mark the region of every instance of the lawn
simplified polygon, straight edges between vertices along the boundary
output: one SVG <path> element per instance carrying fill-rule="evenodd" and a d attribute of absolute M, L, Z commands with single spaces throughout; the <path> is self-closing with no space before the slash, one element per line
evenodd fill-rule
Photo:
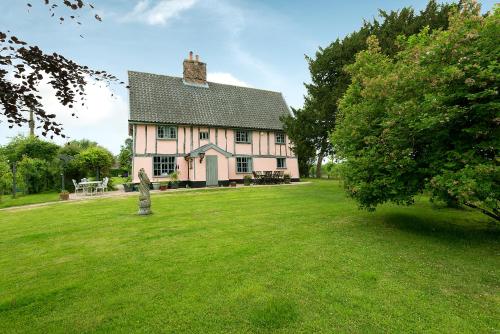
<path fill-rule="evenodd" d="M 159 194 L 152 197 L 154 215 L 143 218 L 136 215 L 137 201 L 135 197 L 102 199 L 84 202 L 55 204 L 47 207 L 0 212 L 0 322 L 3 332 L 186 332 L 190 333 L 299 332 L 499 332 L 500 302 L 500 230 L 477 213 L 434 207 L 426 199 L 419 199 L 414 207 L 383 206 L 374 213 L 359 211 L 355 203 L 345 197 L 340 186 L 335 181 L 316 181 L 311 184 L 276 187 L 259 187 Z"/>
<path fill-rule="evenodd" d="M 41 203 L 59 201 L 59 193 L 55 192 L 47 192 L 45 193 L 25 195 L 18 193 L 15 199 L 10 195 L 3 195 L 0 200 L 0 208 L 5 208 L 15 206 L 20 206 L 24 205 Z"/>

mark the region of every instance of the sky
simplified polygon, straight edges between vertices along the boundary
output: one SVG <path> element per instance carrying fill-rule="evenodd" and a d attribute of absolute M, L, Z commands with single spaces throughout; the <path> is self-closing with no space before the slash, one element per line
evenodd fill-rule
<path fill-rule="evenodd" d="M 307 1 L 271 0 L 93 0 L 94 8 L 77 12 L 82 25 L 67 20 L 62 25 L 57 18 L 58 14 L 73 15 L 60 9 L 53 19 L 41 0 L 0 0 L 0 31 L 7 30 L 28 43 L 38 45 L 46 52 L 57 52 L 83 65 L 109 72 L 126 82 L 128 70 L 140 71 L 182 77 L 182 62 L 191 50 L 200 56 L 201 61 L 207 62 L 208 81 L 245 86 L 282 92 L 290 107 L 301 108 L 306 90 L 303 84 L 310 80 L 304 55 L 314 56 L 317 49 L 358 29 L 364 21 L 377 17 L 378 9 L 395 10 L 408 5 L 419 11 L 425 7 L 427 0 L 325 0 Z M 57 115 L 56 119 L 64 124 L 64 132 L 72 139 L 88 138 L 95 141 L 117 154 L 128 133 L 128 90 L 123 86 L 102 87 L 91 83 L 87 88 L 87 105 L 76 110 L 78 118 L 71 117 L 71 112 L 58 104 L 49 87 L 42 85 L 40 90 L 46 110 Z M 0 115 L 0 146 L 16 135 L 28 133 L 28 127 L 9 129 L 5 119 Z M 482 0 L 483 11 L 491 10 L 496 0 Z M 69 139 L 56 138 L 55 142 L 62 144 Z M 101 23 L 94 19 L 95 13 L 103 19 Z M 26 6 L 27 2 L 32 3 L 31 9 Z"/>

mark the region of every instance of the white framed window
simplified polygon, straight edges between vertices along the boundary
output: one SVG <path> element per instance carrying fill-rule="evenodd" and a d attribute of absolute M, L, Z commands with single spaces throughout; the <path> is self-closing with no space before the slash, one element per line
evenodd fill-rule
<path fill-rule="evenodd" d="M 166 176 L 176 171 L 176 157 L 174 156 L 154 156 L 153 159 L 153 175 L 156 176 Z"/>
<path fill-rule="evenodd" d="M 238 130 L 236 130 L 235 139 L 236 143 L 250 143 L 250 131 Z"/>
<path fill-rule="evenodd" d="M 280 158 L 276 158 L 277 166 L 276 168 L 279 169 L 285 169 L 286 167 L 286 158 L 278 157 Z"/>
<path fill-rule="evenodd" d="M 177 128 L 173 126 L 158 126 L 157 129 L 157 138 L 162 139 L 177 139 Z"/>
<path fill-rule="evenodd" d="M 252 158 L 250 157 L 236 157 L 236 169 L 237 173 L 251 173 L 252 171 Z"/>
<path fill-rule="evenodd" d="M 285 144 L 285 133 L 283 132 L 276 132 L 275 135 L 275 143 L 278 144 Z"/>
<path fill-rule="evenodd" d="M 202 140 L 207 140 L 209 139 L 209 135 L 208 131 L 203 131 L 199 133 L 199 139 Z"/>

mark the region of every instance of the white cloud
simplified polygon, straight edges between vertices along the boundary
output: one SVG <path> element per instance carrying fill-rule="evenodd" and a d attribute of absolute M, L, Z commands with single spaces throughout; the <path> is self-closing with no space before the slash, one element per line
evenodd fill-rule
<path fill-rule="evenodd" d="M 209 72 L 207 75 L 207 81 L 224 84 L 240 86 L 247 87 L 251 87 L 249 84 L 243 81 L 238 79 L 231 74 L 232 73 L 220 72 Z"/>
<path fill-rule="evenodd" d="M 42 102 L 46 111 L 56 115 L 55 121 L 63 124 L 63 133 L 70 138 L 64 138 L 55 136 L 53 141 L 59 144 L 63 144 L 69 140 L 86 138 L 97 142 L 101 145 L 109 149 L 114 153 L 118 153 L 120 146 L 124 141 L 128 134 L 128 105 L 126 101 L 122 96 L 115 94 L 112 97 L 113 92 L 109 87 L 101 86 L 94 82 L 90 81 L 86 88 L 86 97 L 85 106 L 76 103 L 73 109 L 62 106 L 56 98 L 53 88 L 46 83 L 42 83 L 39 87 L 39 95 L 42 96 Z M 2 136 L 0 139 L 0 144 L 8 142 L 10 138 L 20 133 L 26 136 L 29 132 L 27 123 L 20 128 L 16 126 L 12 129 L 8 129 L 7 122 L 2 122 L 0 125 Z M 42 138 L 40 128 L 34 131 Z M 77 117 L 72 117 L 71 113 L 75 113 Z"/>
<path fill-rule="evenodd" d="M 198 0 L 163 0 L 155 1 L 152 5 L 149 0 L 140 0 L 131 12 L 125 15 L 122 20 L 125 21 L 132 21 L 143 22 L 152 25 L 165 25 L 171 20 L 179 16 L 183 12 L 194 6 Z"/>

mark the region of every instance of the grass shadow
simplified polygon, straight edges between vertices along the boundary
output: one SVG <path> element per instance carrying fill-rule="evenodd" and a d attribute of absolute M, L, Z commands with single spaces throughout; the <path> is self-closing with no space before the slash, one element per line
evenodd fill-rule
<path fill-rule="evenodd" d="M 423 217 L 414 213 L 403 213 L 386 213 L 380 214 L 377 218 L 382 220 L 385 225 L 410 233 L 430 237 L 438 238 L 443 240 L 456 241 L 460 240 L 478 243 L 483 242 L 500 241 L 500 225 L 478 221 L 472 222 L 464 218 L 456 221 L 456 223 L 452 222 L 449 216 L 446 219 L 438 217 L 423 218 Z"/>

